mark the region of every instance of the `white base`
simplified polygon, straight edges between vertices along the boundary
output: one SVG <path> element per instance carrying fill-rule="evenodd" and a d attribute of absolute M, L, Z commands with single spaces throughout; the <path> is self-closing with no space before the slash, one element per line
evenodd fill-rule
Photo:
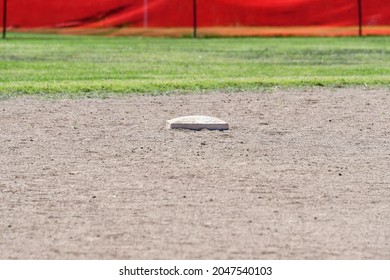
<path fill-rule="evenodd" d="M 217 118 L 206 116 L 186 116 L 182 117 L 176 118 L 167 121 L 167 129 L 183 129 L 200 130 L 204 129 L 213 130 L 228 130 L 230 126 L 226 122 Z"/>

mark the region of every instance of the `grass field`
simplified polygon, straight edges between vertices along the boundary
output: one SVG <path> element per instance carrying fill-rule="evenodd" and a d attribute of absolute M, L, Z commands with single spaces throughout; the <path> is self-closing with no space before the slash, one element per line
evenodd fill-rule
<path fill-rule="evenodd" d="M 205 90 L 255 90 L 278 86 L 283 87 L 320 86 L 354 86 L 358 85 L 387 87 L 390 83 L 390 37 L 382 37 L 302 38 L 212 38 L 196 40 L 189 38 L 172 39 L 166 38 L 110 37 L 42 35 L 33 35 L 10 33 L 8 40 L 0 40 L 0 94 L 3 98 L 14 95 L 25 94 L 106 96 L 108 94 L 120 94 L 137 93 L 160 94 L 174 91 L 197 92 Z"/>

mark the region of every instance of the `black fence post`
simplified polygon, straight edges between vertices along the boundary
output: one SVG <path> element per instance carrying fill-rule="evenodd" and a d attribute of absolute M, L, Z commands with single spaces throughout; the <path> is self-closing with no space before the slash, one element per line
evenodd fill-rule
<path fill-rule="evenodd" d="M 7 0 L 3 0 L 3 27 L 2 38 L 5 39 L 6 37 L 7 20 Z"/>
<path fill-rule="evenodd" d="M 197 0 L 193 0 L 193 37 L 196 38 L 197 38 Z"/>
<path fill-rule="evenodd" d="M 362 11 L 362 0 L 358 0 L 358 14 L 359 30 L 359 36 L 361 37 L 363 34 L 363 29 L 362 31 L 363 26 Z"/>

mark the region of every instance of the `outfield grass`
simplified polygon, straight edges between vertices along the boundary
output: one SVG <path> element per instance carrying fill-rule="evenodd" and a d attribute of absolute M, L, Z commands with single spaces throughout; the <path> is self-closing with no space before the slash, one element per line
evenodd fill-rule
<path fill-rule="evenodd" d="M 390 86 L 390 37 L 382 37 L 304 38 L 219 38 L 197 39 L 186 38 L 174 39 L 170 38 L 104 37 L 88 37 L 48 35 L 32 35 L 12 33 L 7 40 L 0 40 L 0 96 L 5 96 L 21 94 L 47 94 L 94 95 L 138 93 L 160 94 L 175 91 L 232 90 L 254 90 L 278 86 L 285 87 L 318 86 Z"/>

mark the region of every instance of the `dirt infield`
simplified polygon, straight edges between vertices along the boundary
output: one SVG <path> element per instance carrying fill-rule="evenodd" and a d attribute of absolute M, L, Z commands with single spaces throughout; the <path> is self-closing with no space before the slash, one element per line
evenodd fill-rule
<path fill-rule="evenodd" d="M 390 259 L 390 89 L 310 89 L 302 90 L 249 93 L 126 97 L 122 98 L 72 100 L 43 100 L 28 98 L 18 98 L 0 101 L 0 259 Z M 228 132 L 169 130 L 164 127 L 167 119 L 189 114 L 202 114 L 218 117 L 229 122 L 231 128 Z"/>

